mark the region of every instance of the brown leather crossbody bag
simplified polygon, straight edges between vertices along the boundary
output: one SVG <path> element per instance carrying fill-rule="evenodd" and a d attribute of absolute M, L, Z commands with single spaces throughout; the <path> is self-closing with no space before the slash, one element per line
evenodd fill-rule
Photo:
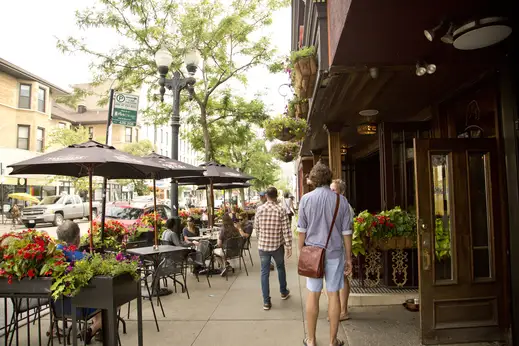
<path fill-rule="evenodd" d="M 324 275 L 324 266 L 325 254 L 334 226 L 337 217 L 340 201 L 340 197 L 338 194 L 334 213 L 331 225 L 325 247 L 323 248 L 316 246 L 304 246 L 301 250 L 299 257 L 298 266 L 298 273 L 299 275 L 311 278 L 322 278 Z"/>

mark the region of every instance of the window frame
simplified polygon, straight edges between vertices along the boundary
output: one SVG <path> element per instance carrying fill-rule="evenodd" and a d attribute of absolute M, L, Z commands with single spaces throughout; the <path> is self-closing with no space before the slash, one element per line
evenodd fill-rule
<path fill-rule="evenodd" d="M 58 124 L 58 128 L 62 129 L 67 128 L 67 124 L 63 122 L 59 122 Z"/>
<path fill-rule="evenodd" d="M 94 128 L 91 126 L 89 127 L 88 128 L 88 134 L 93 136 L 94 132 Z"/>
<path fill-rule="evenodd" d="M 134 128 L 126 126 L 128 127 L 125 127 L 125 142 L 128 143 L 132 143 L 133 135 L 133 129 Z M 128 142 L 128 130 L 130 130 L 129 135 L 129 139 L 130 139 Z"/>
<path fill-rule="evenodd" d="M 36 142 L 37 146 L 36 151 L 39 152 L 43 153 L 45 150 L 45 128 L 41 127 L 37 127 L 36 138 Z M 38 136 L 40 129 L 42 134 L 42 136 L 40 140 L 38 137 Z M 39 144 L 41 141 L 41 149 L 40 151 Z"/>
<path fill-rule="evenodd" d="M 22 124 L 18 124 L 17 127 L 17 141 L 16 148 L 19 149 L 26 150 L 30 150 L 30 125 Z M 20 136 L 20 128 L 27 128 L 28 131 L 27 138 L 22 138 L 27 140 L 27 148 L 22 148 L 19 146 Z"/>
<path fill-rule="evenodd" d="M 44 87 L 39 87 L 38 90 L 38 101 L 37 110 L 43 113 L 47 112 L 46 111 L 46 105 L 47 89 L 43 88 Z M 43 91 L 43 100 L 40 100 L 40 91 Z M 43 110 L 40 109 L 40 101 L 43 101 Z"/>
<path fill-rule="evenodd" d="M 19 83 L 18 94 L 18 108 L 23 109 L 31 109 L 32 87 L 32 85 L 31 84 L 23 83 Z M 21 104 L 22 93 L 21 93 L 23 85 L 29 87 L 28 106 L 29 107 L 22 107 Z M 23 96 L 24 98 L 28 96 Z"/>

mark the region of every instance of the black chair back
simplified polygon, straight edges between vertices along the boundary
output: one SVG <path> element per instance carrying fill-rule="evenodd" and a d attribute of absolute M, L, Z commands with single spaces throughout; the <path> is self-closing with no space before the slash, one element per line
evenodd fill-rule
<path fill-rule="evenodd" d="M 149 243 L 145 240 L 140 240 L 142 241 L 138 241 L 128 242 L 126 245 L 126 249 L 133 249 L 142 247 L 146 247 L 148 244 Z"/>
<path fill-rule="evenodd" d="M 245 243 L 245 239 L 243 237 L 239 236 L 240 237 L 233 237 L 226 240 L 222 249 L 227 260 L 241 257 L 243 248 Z"/>

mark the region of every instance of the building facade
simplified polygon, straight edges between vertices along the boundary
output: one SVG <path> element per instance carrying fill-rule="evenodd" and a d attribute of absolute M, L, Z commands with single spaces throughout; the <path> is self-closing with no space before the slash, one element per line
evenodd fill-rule
<path fill-rule="evenodd" d="M 302 195 L 310 190 L 305 177 L 318 160 L 328 164 L 335 178 L 346 180 L 348 199 L 356 210 L 375 213 L 399 206 L 416 216 L 416 247 L 384 249 L 369 247 L 358 275 L 388 286 L 398 274 L 391 265 L 403 253 L 415 264 L 415 274 L 406 265 L 397 269 L 410 275 L 407 284 L 419 289 L 420 313 L 420 333 L 423 344 L 442 344 L 472 342 L 505 342 L 510 345 L 519 343 L 519 275 L 511 269 L 519 258 L 519 217 L 515 208 L 519 203 L 517 61 L 517 13 L 503 3 L 486 0 L 447 2 L 399 2 L 322 0 L 316 1 L 292 0 L 292 52 L 310 46 L 315 46 L 317 70 L 306 76 L 295 66 L 296 80 L 314 78 L 313 88 L 304 91 L 310 95 L 307 119 L 311 133 L 302 141 L 299 168 L 299 190 Z M 441 253 L 442 245 L 449 250 Z"/>

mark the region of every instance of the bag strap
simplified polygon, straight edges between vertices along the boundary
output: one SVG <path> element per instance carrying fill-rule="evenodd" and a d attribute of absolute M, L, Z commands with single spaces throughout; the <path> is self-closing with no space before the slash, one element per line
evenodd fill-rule
<path fill-rule="evenodd" d="M 338 193 L 337 196 L 337 197 L 335 209 L 333 217 L 332 222 L 328 236 L 326 243 L 325 248 L 326 249 L 330 239 L 332 232 L 337 216 L 339 208 L 340 201 L 340 197 Z"/>

